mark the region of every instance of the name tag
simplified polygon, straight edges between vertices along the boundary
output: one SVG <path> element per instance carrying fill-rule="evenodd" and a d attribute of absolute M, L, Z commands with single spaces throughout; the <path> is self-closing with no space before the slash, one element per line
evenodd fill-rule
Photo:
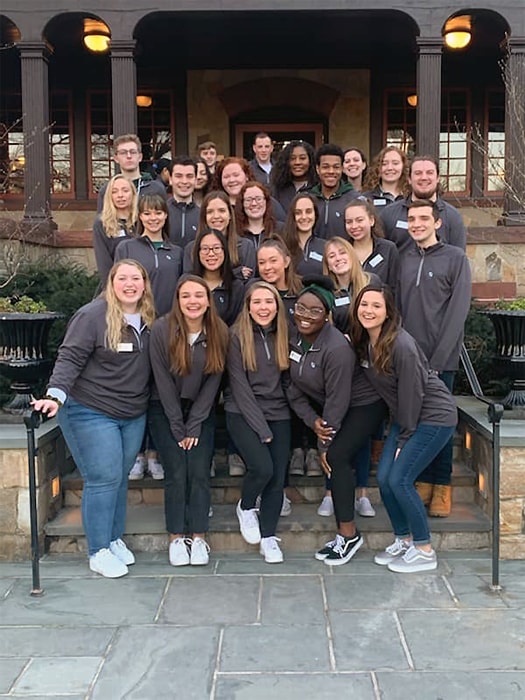
<path fill-rule="evenodd" d="M 133 352 L 133 344 L 130 342 L 127 342 L 123 343 L 119 343 L 117 347 L 117 351 L 120 352 Z"/>
<path fill-rule="evenodd" d="M 375 267 L 381 262 L 384 260 L 383 256 L 380 254 L 376 254 L 368 263 L 371 267 Z"/>
<path fill-rule="evenodd" d="M 350 298 L 348 297 L 339 297 L 335 298 L 335 306 L 338 307 L 345 306 L 350 304 Z"/>
<path fill-rule="evenodd" d="M 309 258 L 310 258 L 316 261 L 322 262 L 323 258 L 320 254 L 314 251 L 311 251 L 309 254 Z"/>
<path fill-rule="evenodd" d="M 387 204 L 387 200 L 384 198 L 380 198 L 376 199 L 373 199 L 373 202 L 374 206 L 384 206 Z"/>
<path fill-rule="evenodd" d="M 117 236 L 118 237 L 125 237 L 127 236 L 127 232 L 126 231 L 121 229 L 118 233 Z"/>
<path fill-rule="evenodd" d="M 300 362 L 302 357 L 302 355 L 301 354 L 297 352 L 292 350 L 291 352 L 290 350 L 289 359 L 290 359 L 295 362 Z"/>
<path fill-rule="evenodd" d="M 363 368 L 368 369 L 369 367 L 369 362 L 367 360 L 363 360 L 360 362 L 360 366 Z"/>
<path fill-rule="evenodd" d="M 406 221 L 398 220 L 396 223 L 396 228 L 405 229 L 403 230 L 408 230 L 408 222 Z"/>

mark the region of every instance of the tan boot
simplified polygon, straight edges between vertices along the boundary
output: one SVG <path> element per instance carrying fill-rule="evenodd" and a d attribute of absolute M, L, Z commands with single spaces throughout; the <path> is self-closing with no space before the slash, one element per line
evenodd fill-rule
<path fill-rule="evenodd" d="M 433 490 L 432 499 L 429 508 L 429 515 L 432 517 L 448 517 L 451 511 L 452 489 L 450 485 L 434 485 Z"/>
<path fill-rule="evenodd" d="M 432 500 L 433 494 L 434 485 L 430 483 L 415 481 L 415 487 L 425 507 L 429 506 Z"/>

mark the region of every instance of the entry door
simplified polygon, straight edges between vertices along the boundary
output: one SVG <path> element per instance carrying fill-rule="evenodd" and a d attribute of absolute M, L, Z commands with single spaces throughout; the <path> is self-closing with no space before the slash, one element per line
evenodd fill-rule
<path fill-rule="evenodd" d="M 255 135 L 259 132 L 264 132 L 268 133 L 274 143 L 274 152 L 273 157 L 292 140 L 303 140 L 311 144 L 315 151 L 323 142 L 323 123 L 274 123 L 272 124 L 239 124 L 235 125 L 235 155 L 239 157 L 243 157 L 248 160 L 252 160 L 254 156 L 252 146 Z"/>

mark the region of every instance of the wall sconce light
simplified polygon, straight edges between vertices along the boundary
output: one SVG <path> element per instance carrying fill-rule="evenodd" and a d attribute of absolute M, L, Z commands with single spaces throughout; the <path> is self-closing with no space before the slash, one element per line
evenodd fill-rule
<path fill-rule="evenodd" d="M 83 41 L 87 49 L 95 53 L 103 53 L 107 51 L 110 45 L 111 35 L 109 28 L 103 21 L 87 18 L 84 21 L 84 28 Z"/>
<path fill-rule="evenodd" d="M 138 107 L 144 107 L 146 108 L 151 106 L 153 101 L 152 97 L 148 95 L 137 95 L 136 99 L 136 103 Z"/>
<path fill-rule="evenodd" d="M 471 450 L 472 448 L 472 436 L 470 432 L 466 430 L 464 437 L 464 445 L 466 450 Z"/>
<path fill-rule="evenodd" d="M 447 47 L 454 49 L 463 49 L 470 43 L 472 36 L 471 30 L 472 28 L 472 21 L 470 15 L 459 15 L 461 16 L 452 17 L 446 22 L 444 30 L 444 41 Z"/>
<path fill-rule="evenodd" d="M 417 94 L 412 94 L 407 96 L 407 102 L 409 106 L 414 108 L 417 106 L 418 98 L 417 99 Z"/>
<path fill-rule="evenodd" d="M 61 492 L 60 477 L 59 476 L 55 476 L 51 481 L 51 494 L 53 499 L 57 498 L 60 494 Z"/>

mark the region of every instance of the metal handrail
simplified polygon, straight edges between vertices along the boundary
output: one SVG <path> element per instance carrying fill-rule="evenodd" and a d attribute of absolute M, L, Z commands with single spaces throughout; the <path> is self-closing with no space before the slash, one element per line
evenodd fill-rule
<path fill-rule="evenodd" d="M 487 405 L 488 420 L 492 425 L 492 473 L 493 495 L 492 522 L 492 574 L 490 587 L 492 591 L 501 591 L 499 580 L 499 570 L 500 550 L 499 546 L 500 526 L 500 423 L 504 413 L 504 406 L 500 403 L 487 398 L 484 394 L 466 347 L 463 343 L 460 353 L 461 362 L 474 397 Z"/>

